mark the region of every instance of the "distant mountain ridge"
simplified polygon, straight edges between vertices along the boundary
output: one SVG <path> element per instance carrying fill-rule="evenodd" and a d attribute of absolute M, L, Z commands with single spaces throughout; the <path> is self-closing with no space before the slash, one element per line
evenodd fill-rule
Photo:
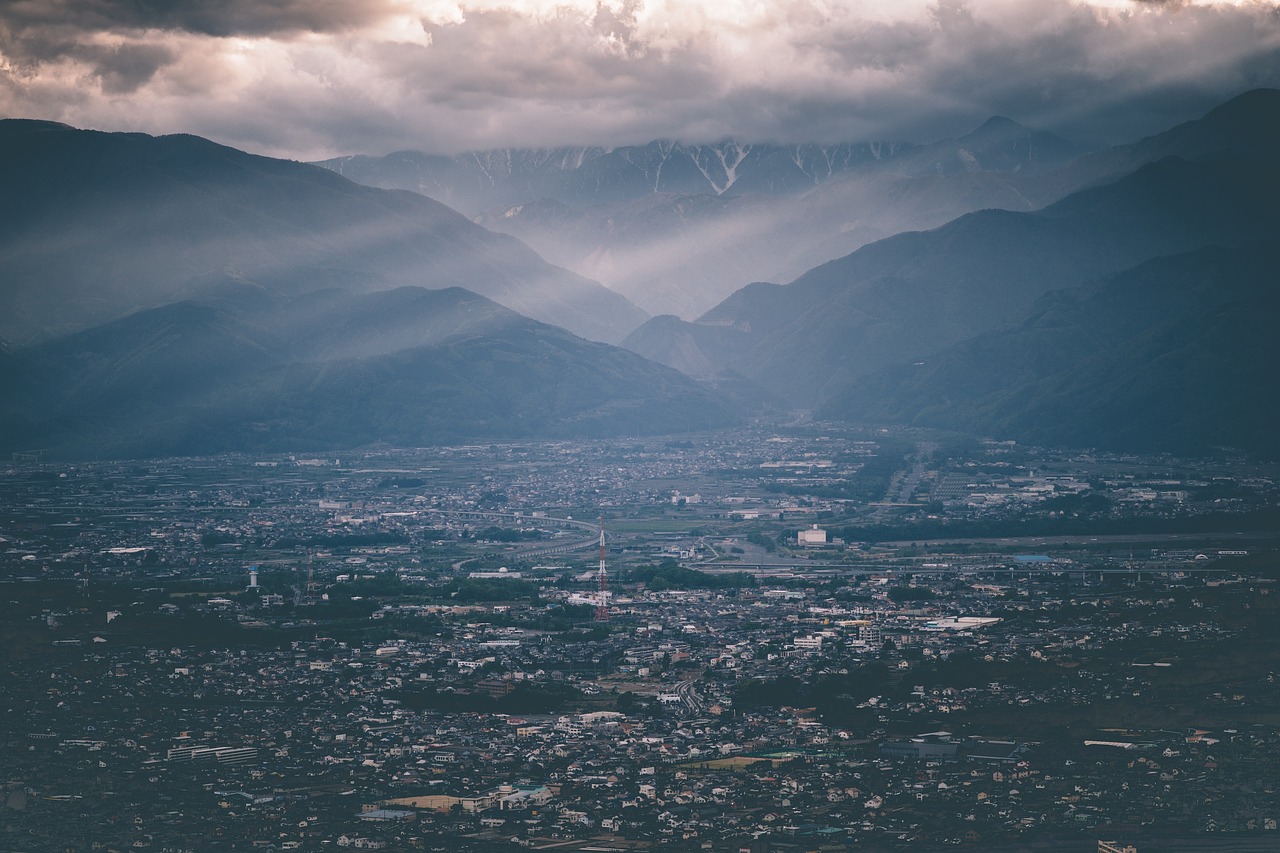
<path fill-rule="evenodd" d="M 1007 118 L 995 116 L 968 135 L 921 145 L 897 141 L 777 144 L 731 140 L 702 144 L 657 139 L 641 145 L 608 147 L 512 148 L 470 151 L 452 155 L 434 155 L 408 149 L 383 156 L 349 155 L 315 163 L 364 185 L 421 192 L 471 216 L 516 205 L 551 200 L 578 206 L 607 204 L 655 194 L 734 196 L 750 194 L 779 195 L 802 193 L 852 170 L 880 166 L 900 174 L 931 175 L 984 171 L 1036 173 L 1055 168 L 1081 155 L 1084 150 L 1051 133 L 1030 130 Z"/>
<path fill-rule="evenodd" d="M 735 424 L 740 414 L 732 403 L 680 374 L 621 349 L 580 339 L 563 330 L 524 317 L 466 290 L 406 288 L 367 294 L 330 290 L 289 298 L 267 298 L 253 290 L 228 288 L 212 299 L 181 302 L 142 311 L 97 327 L 0 356 L 0 451 L 44 447 L 63 457 L 117 458 L 226 452 L 340 449 L 379 443 L 414 446 L 481 440 L 596 437 L 693 431 Z"/>
<path fill-rule="evenodd" d="M 379 157 L 355 154 L 316 163 L 362 184 L 391 189 L 407 189 L 421 192 L 471 216 L 530 202 L 550 200 L 577 205 L 606 204 L 656 194 L 723 196 L 755 192 L 775 194 L 801 192 L 855 166 L 893 156 L 909 146 L 893 142 L 779 145 L 726 142 L 710 144 L 688 144 L 667 140 L 655 140 L 644 145 L 617 147 L 565 147 L 542 149 L 504 149 L 473 151 L 447 157 L 406 150 Z"/>
<path fill-rule="evenodd" d="M 621 148 L 520 149 L 471 152 L 448 158 L 407 151 L 381 157 L 352 156 L 320 163 L 363 184 L 421 192 L 465 212 L 487 228 L 518 236 L 549 260 L 607 284 L 651 313 L 674 313 L 691 320 L 746 282 L 789 272 L 794 276 L 817 263 L 844 255 L 866 242 L 902 231 L 936 226 L 965 212 L 990 206 L 1026 210 L 1037 205 L 1030 181 L 1083 152 L 1068 141 L 997 116 L 968 135 L 924 145 L 889 142 L 778 145 L 731 141 L 703 145 L 661 141 Z"/>
<path fill-rule="evenodd" d="M 44 122 L 0 122 L 0 189 L 11 202 L 0 209 L 0 369 L 0 452 L 46 446 L 68 456 L 116 456 L 298 449 L 689 431 L 736 423 L 742 413 L 775 405 L 841 421 L 927 425 L 1050 444 L 1190 452 L 1225 445 L 1280 459 L 1274 435 L 1280 369 L 1276 234 L 1280 232 L 1280 91 L 1253 91 L 1166 133 L 1054 166 L 1068 152 L 1007 120 L 994 119 L 971 135 L 852 166 L 802 193 L 736 192 L 750 176 L 741 147 L 710 154 L 732 180 L 720 193 L 656 194 L 586 208 L 551 199 L 519 205 L 503 217 L 597 240 L 596 229 L 635 237 L 627 251 L 656 261 L 644 274 L 659 282 L 680 262 L 695 276 L 714 261 L 743 273 L 763 257 L 790 263 L 900 221 L 960 209 L 944 225 L 894 234 L 807 270 L 788 285 L 759 281 L 738 289 L 692 321 L 655 315 L 625 337 L 627 352 L 515 313 L 458 285 L 468 283 L 558 322 L 620 332 L 639 312 L 616 294 L 547 264 L 525 247 L 416 194 L 363 187 L 315 167 L 257 158 L 195 138 L 83 132 Z M 699 246 L 711 226 L 727 231 L 717 243 Z M 589 162 L 565 153 L 551 171 Z M 602 264 L 626 242 L 600 245 Z M 1008 206 L 966 210 L 996 196 Z M 689 166 L 705 184 L 706 161 Z"/>
<path fill-rule="evenodd" d="M 1280 402 L 1272 391 L 1280 377 L 1280 339 L 1274 327 L 1280 316 L 1280 248 L 1269 242 L 1232 249 L 1213 247 L 1157 259 L 1085 286 L 1051 293 L 1037 301 L 1023 322 L 958 343 L 918 364 L 891 367 L 854 381 L 820 410 L 826 416 L 930 426 L 1010 436 L 1045 445 L 1102 446 L 1124 450 L 1196 452 L 1212 446 L 1231 446 L 1270 458 L 1280 456 L 1274 426 L 1280 419 Z"/>
<path fill-rule="evenodd" d="M 1275 176 L 1250 163 L 1189 163 L 1172 158 L 1148 166 L 1114 184 L 1083 191 L 1033 214 L 991 210 L 966 215 L 934 231 L 906 233 L 871 244 L 847 257 L 818 267 L 789 285 L 755 284 L 745 287 L 687 327 L 666 319 L 651 319 L 623 343 L 649 358 L 677 366 L 666 354 L 673 351 L 709 366 L 701 375 L 732 368 L 801 403 L 820 400 L 846 380 L 896 362 L 910 360 L 1013 320 L 1044 292 L 1078 285 L 1153 258 L 1191 247 L 1256 240 L 1280 227 L 1280 197 L 1274 194 Z"/>
<path fill-rule="evenodd" d="M 1194 122 L 1107 154 L 1104 164 L 1089 163 L 1087 171 L 1120 169 L 1124 176 L 1095 184 L 1033 213 L 989 210 L 967 214 L 935 230 L 895 235 L 809 271 L 789 285 L 757 283 L 742 288 L 691 324 L 669 316 L 654 317 L 623 342 L 637 352 L 700 376 L 742 376 L 802 407 L 842 420 L 884 419 L 936 424 L 946 421 L 1005 436 L 1137 447 L 1142 441 L 1115 428 L 1129 400 L 1167 398 L 1226 399 L 1220 389 L 1235 388 L 1231 406 L 1248 405 L 1239 382 L 1191 368 L 1194 336 L 1210 333 L 1189 316 L 1180 319 L 1183 338 L 1170 327 L 1149 330 L 1144 350 L 1121 358 L 1122 348 L 1112 343 L 1090 370 L 1035 379 L 1005 369 L 1003 395 L 948 395 L 944 375 L 966 387 L 981 382 L 981 371 L 954 348 L 1023 322 L 1042 296 L 1108 279 L 1147 263 L 1199 249 L 1246 253 L 1280 234 L 1280 170 L 1273 159 L 1280 142 L 1280 91 L 1249 92 Z M 1205 446 L 1215 432 L 1193 418 L 1177 417 L 1167 431 L 1148 430 L 1149 446 Z M 1267 352 L 1266 341 L 1251 332 L 1238 340 L 1240 358 L 1261 387 L 1280 382 L 1280 362 L 1250 356 Z M 1036 412 L 1047 412 L 1055 382 L 1078 403 L 1057 410 L 1065 426 L 1050 431 L 1042 414 L 1019 417 L 1010 402 L 1036 385 Z M 1275 324 L 1274 302 L 1258 298 L 1249 308 L 1220 307 L 1249 331 Z M 1223 318 L 1204 360 L 1222 370 L 1231 363 L 1229 321 Z M 1136 384 L 1123 399 L 1102 386 L 1130 368 L 1136 378 L 1147 370 L 1151 393 L 1140 395 Z M 1259 430 L 1238 418 L 1235 426 L 1216 431 L 1259 450 Z M 1184 363 L 1182 386 L 1175 389 L 1142 365 Z M 928 367 L 939 352 L 949 352 L 946 374 Z M 1045 357 L 1027 348 L 1005 354 L 1012 361 Z M 1151 314 L 1158 314 L 1159 290 L 1147 290 Z M 1252 276 L 1266 276 L 1267 264 L 1254 264 Z M 922 379 L 894 388 L 918 373 Z"/>
<path fill-rule="evenodd" d="M 226 279 L 250 282 L 280 295 L 295 295 L 332 286 L 362 293 L 402 286 L 467 287 L 521 312 L 598 340 L 618 340 L 647 317 L 643 311 L 601 285 L 549 264 L 513 238 L 485 231 L 447 207 L 416 194 L 370 189 L 313 166 L 251 155 L 196 137 L 100 133 L 47 122 L 4 120 L 0 122 L 0 194 L 7 200 L 0 217 L 0 337 L 23 342 L 94 325 L 108 319 L 201 293 L 210 283 Z"/>
<path fill-rule="evenodd" d="M 1247 91 L 1212 109 L 1202 117 L 1134 142 L 1087 154 L 1065 166 L 1049 179 L 1052 193 L 1060 193 L 1063 188 L 1077 189 L 1114 179 L 1129 173 L 1146 164 L 1171 156 L 1194 160 L 1233 157 L 1265 161 L 1274 156 L 1275 146 L 1280 137 L 1280 90 L 1262 88 Z"/>

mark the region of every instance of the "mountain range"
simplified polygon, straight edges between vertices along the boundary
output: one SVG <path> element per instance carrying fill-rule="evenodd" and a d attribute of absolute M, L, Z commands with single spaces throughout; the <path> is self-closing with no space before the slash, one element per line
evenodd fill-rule
<path fill-rule="evenodd" d="M 1021 322 L 978 336 L 934 354 L 921 364 L 895 366 L 857 379 L 826 404 L 823 414 L 842 418 L 855 411 L 863 419 L 1010 435 L 1047 446 L 1100 446 L 1137 451 L 1155 448 L 1194 453 L 1215 446 L 1244 448 L 1263 456 L 1275 456 L 1275 424 L 1280 421 L 1280 403 L 1272 392 L 1280 363 L 1280 338 L 1274 333 L 1280 313 L 1280 289 L 1276 283 L 1280 247 L 1272 241 L 1234 248 L 1212 247 L 1156 259 L 1078 288 L 1049 293 L 1037 301 Z"/>
<path fill-rule="evenodd" d="M 382 442 L 403 445 L 497 439 L 654 434 L 721 427 L 774 406 L 845 422 L 920 425 L 1042 443 L 1188 452 L 1226 445 L 1274 458 L 1277 296 L 1275 235 L 1280 231 L 1280 91 L 1260 90 L 1243 94 L 1197 120 L 1129 145 L 1087 154 L 998 118 L 966 137 L 929 146 L 847 147 L 840 167 L 821 173 L 816 147 L 787 170 L 756 146 L 670 147 L 668 157 L 689 161 L 663 180 L 719 181 L 719 192 L 652 192 L 607 203 L 551 200 L 530 203 L 569 222 L 583 210 L 658 211 L 650 224 L 681 208 L 693 223 L 755 205 L 775 218 L 804 208 L 820 221 L 892 223 L 852 202 L 878 181 L 903 209 L 956 206 L 957 187 L 1017 190 L 1023 206 L 964 211 L 928 229 L 894 233 L 805 271 L 787 285 L 759 281 L 742 286 L 692 321 L 668 314 L 650 318 L 626 299 L 414 192 L 365 187 L 316 166 L 257 157 L 196 138 L 96 133 L 43 122 L 0 121 L 0 188 L 12 202 L 0 215 L 0 451 L 45 447 L 65 456 L 113 457 L 217 452 L 339 449 Z M 745 273 L 754 263 L 735 234 L 699 247 L 700 257 L 737 255 Z M 580 151 L 544 167 L 560 185 L 590 162 Z M 791 256 L 762 239 L 754 249 L 781 265 Z"/>
<path fill-rule="evenodd" d="M 575 147 L 473 151 L 451 156 L 432 155 L 416 151 L 401 151 L 384 156 L 352 155 L 316 163 L 361 183 L 391 189 L 410 189 L 437 199 L 468 215 L 544 200 L 584 206 L 626 201 L 653 194 L 735 196 L 753 192 L 780 194 L 803 191 L 845 171 L 914 148 L 900 143 L 849 143 L 834 145 L 805 144 L 788 146 L 741 143 L 690 144 L 657 139 L 644 145 L 614 148 Z"/>
<path fill-rule="evenodd" d="M 1063 139 L 996 116 L 968 135 L 921 146 L 895 142 L 783 145 L 728 142 L 695 146 L 665 141 L 624 148 L 477 151 L 448 158 L 405 151 L 381 157 L 343 157 L 318 164 L 372 186 L 416 190 L 460 209 L 488 228 L 517 236 L 551 261 L 605 283 L 651 313 L 672 313 L 691 320 L 751 279 L 793 277 L 822 262 L 840 257 L 871 241 L 903 231 L 938 226 L 963 213 L 987 207 L 1029 210 L 1066 192 L 1043 175 L 1079 156 L 1083 150 Z"/>
<path fill-rule="evenodd" d="M 1276 232 L 1280 210 L 1274 174 L 1263 165 L 1239 160 L 1196 162 L 1167 157 L 1111 184 L 1079 192 L 1037 212 L 982 211 L 964 216 L 936 230 L 895 235 L 811 271 L 789 285 L 753 284 L 738 291 L 693 324 L 648 321 L 623 344 L 655 360 L 670 362 L 667 353 L 685 354 L 694 346 L 712 373 L 731 367 L 789 397 L 797 404 L 823 398 L 847 378 L 920 356 L 1015 320 L 1047 291 L 1074 286 L 1160 256 L 1199 246 L 1250 242 Z M 711 347 L 701 327 L 731 328 L 732 334 L 719 333 Z"/>
<path fill-rule="evenodd" d="M 0 195 L 13 201 L 0 210 L 0 266 L 7 284 L 0 292 L 0 337 L 21 344 L 81 328 L 182 297 L 196 297 L 228 280 L 251 283 L 283 296 L 329 287 L 365 292 L 404 286 L 466 287 L 512 309 L 596 340 L 617 342 L 646 318 L 646 314 L 610 289 L 549 264 L 517 240 L 482 229 L 449 208 L 417 194 L 367 188 L 310 165 L 256 156 L 187 135 L 158 137 L 79 130 L 50 122 L 0 120 Z"/>
<path fill-rule="evenodd" d="M 599 341 L 618 341 L 647 317 L 642 310 L 603 286 L 551 265 L 514 238 L 488 231 L 443 205 L 414 193 L 364 187 L 316 166 L 250 155 L 197 137 L 95 132 L 48 122 L 0 120 L 0 191 L 8 201 L 0 218 L 0 451 L 42 447 L 66 456 L 91 457 L 348 447 L 381 442 L 412 445 L 479 439 L 643 434 L 724 426 L 740 417 L 736 405 L 676 371 Z"/>
<path fill-rule="evenodd" d="M 326 289 L 284 299 L 247 286 L 224 289 L 216 298 L 168 304 L 0 356 L 4 362 L 0 432 L 9 448 L 43 447 L 81 458 L 340 449 L 377 443 L 411 446 L 494 439 L 603 436 L 682 432 L 733 424 L 740 414 L 721 397 L 675 371 L 618 348 L 584 340 L 560 328 L 534 321 L 460 287 L 436 290 L 408 287 L 366 294 Z"/>
<path fill-rule="evenodd" d="M 1090 444 L 1184 448 L 1211 440 L 1274 453 L 1256 429 L 1224 423 L 1256 403 L 1250 397 L 1275 384 L 1278 360 L 1255 360 L 1266 345 L 1243 332 L 1275 320 L 1264 261 L 1245 263 L 1255 313 L 1236 339 L 1218 331 L 1204 365 L 1246 365 L 1254 384 L 1214 379 L 1214 370 L 1184 371 L 1177 399 L 1215 399 L 1221 404 L 1127 436 L 1103 426 L 1125 420 L 1122 405 L 1140 398 L 1131 388 L 1172 389 L 1158 365 L 1189 357 L 1189 342 L 1208 335 L 1214 313 L 1181 315 L 1169 325 L 1146 330 L 1145 355 L 1113 343 L 1088 372 L 1071 372 L 1073 392 L 1095 402 L 1060 410 L 1064 422 L 1052 431 L 1044 427 L 1054 387 L 1068 376 L 1037 376 L 1034 394 L 1026 378 L 1011 368 L 987 373 L 976 353 L 961 346 L 1003 346 L 1001 360 L 1014 364 L 1043 362 L 1047 356 L 1032 346 L 1041 300 L 1051 293 L 1124 282 L 1123 272 L 1198 249 L 1251 253 L 1280 233 L 1280 175 L 1271 153 L 1280 142 L 1280 91 L 1260 90 L 1242 95 L 1199 120 L 1129 146 L 1087 157 L 1064 168 L 1076 177 L 1104 175 L 1102 181 L 1033 212 L 987 210 L 968 214 L 932 231 L 898 234 L 814 269 L 787 285 L 759 283 L 745 286 L 692 324 L 670 316 L 653 318 L 629 337 L 623 345 L 696 376 L 744 376 L 795 405 L 843 420 L 879 419 L 959 426 L 990 434 Z M 1105 387 L 1110 378 L 1127 375 L 1131 393 L 1119 397 Z M 1028 393 L 1039 401 L 1035 410 L 1017 414 L 1011 408 Z M 1146 290 L 1151 315 L 1159 314 L 1160 290 Z M 1023 330 L 1013 337 L 980 337 L 1006 329 Z M 1157 338 L 1167 347 L 1164 362 L 1155 358 Z M 1081 302 L 1106 312 L 1104 297 Z"/>

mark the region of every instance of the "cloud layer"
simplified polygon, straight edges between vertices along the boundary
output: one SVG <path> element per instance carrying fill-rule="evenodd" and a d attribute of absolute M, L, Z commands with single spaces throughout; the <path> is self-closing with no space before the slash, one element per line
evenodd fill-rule
<path fill-rule="evenodd" d="M 993 113 L 1090 141 L 1121 142 L 1186 119 L 1247 88 L 1280 85 L 1280 6 L 1273 2 L 1218 3 L 1051 0 L 957 0 L 878 2 L 851 0 L 580 0 L 505 2 L 426 0 L 6 0 L 0 4 L 0 113 L 105 129 L 195 133 L 258 152 L 308 159 L 337 154 L 413 148 L 444 153 L 473 148 L 567 144 L 627 144 L 662 137 L 701 141 L 727 137 L 779 141 L 905 139 L 918 141 L 965 132 Z"/>

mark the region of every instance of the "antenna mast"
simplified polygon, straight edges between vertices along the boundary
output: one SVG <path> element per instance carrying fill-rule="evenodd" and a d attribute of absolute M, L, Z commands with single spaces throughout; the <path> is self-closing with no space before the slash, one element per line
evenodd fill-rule
<path fill-rule="evenodd" d="M 607 599 L 607 580 L 606 567 L 605 536 L 602 516 L 600 522 L 599 553 L 599 567 L 597 576 L 598 592 L 598 598 L 595 616 L 596 621 L 604 622 L 609 620 L 609 613 Z"/>

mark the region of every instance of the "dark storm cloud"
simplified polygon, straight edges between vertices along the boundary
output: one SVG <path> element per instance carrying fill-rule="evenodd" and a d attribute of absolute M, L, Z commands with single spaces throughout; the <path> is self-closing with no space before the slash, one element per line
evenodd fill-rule
<path fill-rule="evenodd" d="M 3 16 L 8 28 L 19 34 L 47 30 L 88 33 L 134 30 L 181 31 L 219 37 L 242 35 L 256 36 L 310 32 L 344 32 L 377 20 L 388 11 L 386 4 L 379 2 L 350 2 L 346 0 L 17 0 L 3 4 Z"/>
<path fill-rule="evenodd" d="M 94 73 L 100 81 L 103 93 L 107 95 L 120 95 L 132 93 L 151 79 L 159 69 L 169 64 L 174 58 L 173 52 L 162 45 L 135 45 L 121 44 L 113 46 L 93 45 L 73 45 L 68 47 L 68 53 L 92 65 Z"/>
<path fill-rule="evenodd" d="M 175 58 L 172 35 L 181 33 L 214 37 L 251 36 L 287 36 L 303 33 L 343 33 L 379 19 L 387 10 L 380 2 L 351 3 L 346 0 L 20 0 L 0 4 L 0 55 L 12 76 L 38 84 L 42 68 L 70 60 L 84 63 L 87 73 L 98 81 L 104 96 L 132 94 Z"/>
<path fill-rule="evenodd" d="M 891 3 L 818 0 L 682 0 L 559 0 L 379 0 L 367 3 L 307 0 L 66 1 L 0 4 L 0 111 L 113 129 L 195 132 L 253 150 L 303 157 L 409 148 L 443 151 L 515 145 L 635 143 L 658 137 L 701 140 L 731 136 L 764 140 L 923 139 L 965 132 L 994 113 L 1084 139 L 1118 142 L 1182 121 L 1249 87 L 1280 86 L 1280 16 L 1274 3 L 1087 3 L 1074 0 L 948 0 Z"/>

